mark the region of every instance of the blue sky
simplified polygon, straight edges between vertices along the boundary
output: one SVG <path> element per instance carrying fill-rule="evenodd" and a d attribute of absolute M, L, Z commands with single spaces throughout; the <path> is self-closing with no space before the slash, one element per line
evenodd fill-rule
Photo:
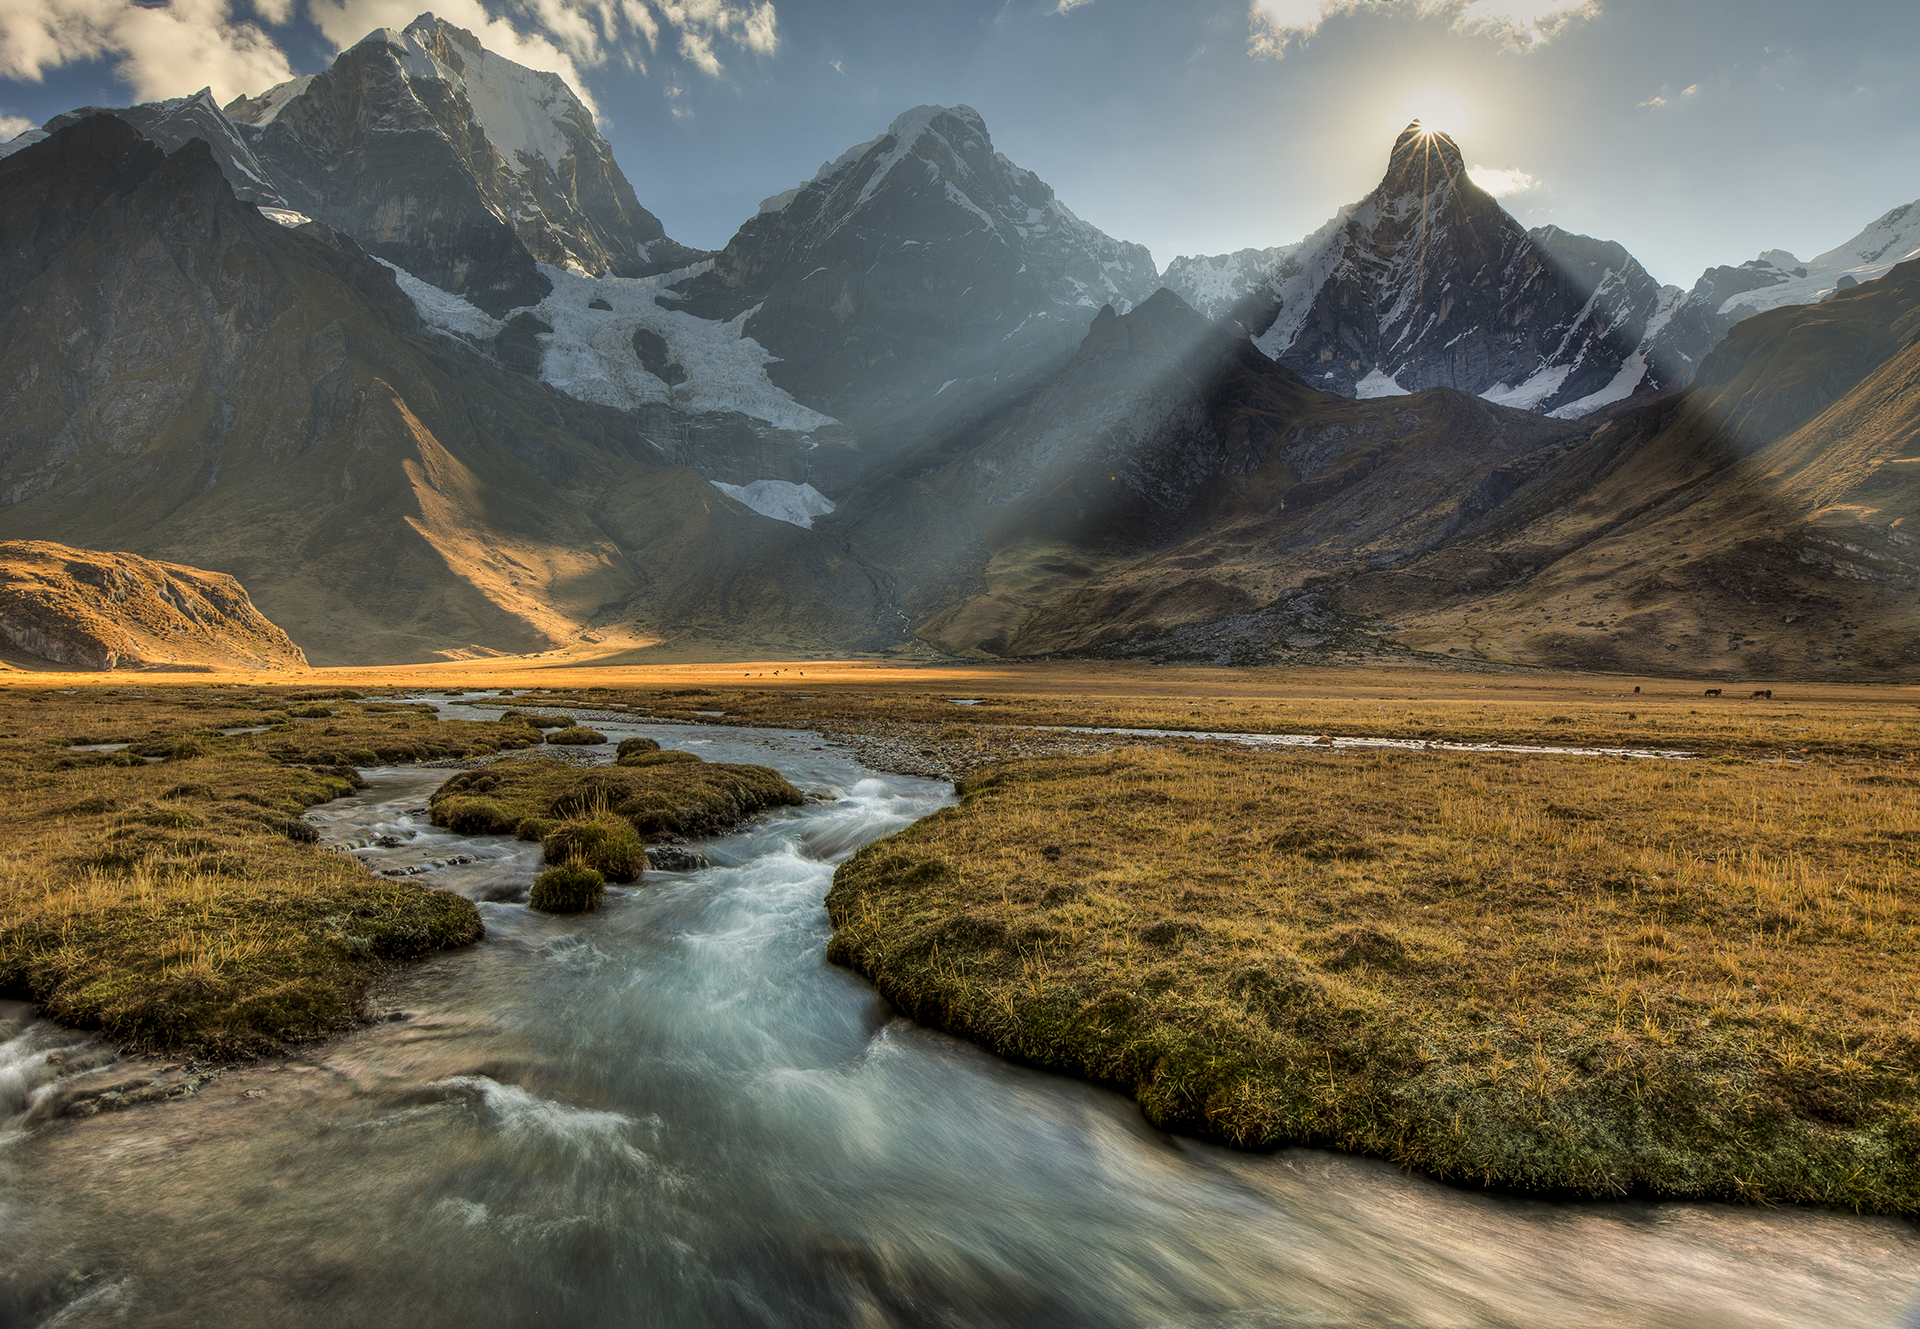
<path fill-rule="evenodd" d="M 1819 6 L 1771 0 L 885 0 L 448 0 L 435 10 L 525 62 L 559 69 L 584 88 L 640 197 L 683 243 L 718 247 L 756 206 L 917 103 L 970 104 L 984 115 L 999 149 L 1050 182 L 1071 208 L 1112 234 L 1150 246 L 1157 260 L 1295 241 L 1378 182 L 1394 133 L 1416 114 L 1456 134 L 1470 165 L 1517 173 L 1503 203 L 1522 220 L 1620 240 L 1661 280 L 1689 286 L 1702 268 L 1780 246 L 1806 257 L 1842 242 L 1890 207 L 1920 198 L 1920 5 L 1904 0 Z M 404 24 L 427 0 L 181 0 L 135 7 L 113 0 L 0 0 L 0 117 L 34 123 L 74 106 L 218 88 L 257 91 L 282 73 L 320 70 L 338 46 L 383 23 Z"/>

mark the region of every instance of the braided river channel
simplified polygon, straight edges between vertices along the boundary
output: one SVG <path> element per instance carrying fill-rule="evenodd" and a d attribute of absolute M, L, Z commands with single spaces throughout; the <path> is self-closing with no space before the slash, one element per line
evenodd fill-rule
<path fill-rule="evenodd" d="M 427 825 L 425 802 L 447 770 L 370 769 L 368 790 L 309 813 L 326 843 L 388 871 L 480 900 L 486 939 L 394 974 L 374 996 L 378 1022 L 294 1056 L 232 1068 L 165 1099 L 75 1116 L 77 1085 L 180 1080 L 189 1070 L 128 1058 L 13 1004 L 0 1005 L 0 1326 L 1907 1326 L 1920 1296 L 1920 1227 L 1820 1211 L 1645 1203 L 1557 1204 L 1445 1187 L 1378 1162 L 1305 1149 L 1247 1155 L 1162 1135 L 1120 1094 L 1008 1063 L 896 1017 L 863 979 L 827 964 L 824 898 L 836 865 L 860 846 L 953 801 L 947 784 L 873 772 L 815 734 L 591 720 L 613 739 L 640 733 L 713 760 L 769 763 L 817 798 L 697 847 L 710 866 L 650 874 L 590 916 L 546 917 L 515 902 L 536 871 L 537 846 L 497 837 L 455 837 Z"/>

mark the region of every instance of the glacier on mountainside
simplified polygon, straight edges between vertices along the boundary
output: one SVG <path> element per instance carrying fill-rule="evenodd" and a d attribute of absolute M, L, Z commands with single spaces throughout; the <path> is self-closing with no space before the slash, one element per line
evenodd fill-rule
<path fill-rule="evenodd" d="M 494 319 L 461 297 L 422 280 L 394 264 L 376 256 L 374 260 L 393 272 L 402 290 L 412 301 L 423 322 L 432 328 L 453 333 L 475 342 L 485 342 L 497 337 L 505 326 L 504 322 Z"/>
<path fill-rule="evenodd" d="M 1719 312 L 1735 321 L 1773 308 L 1813 303 L 1832 293 L 1843 279 L 1850 279 L 1849 285 L 1876 279 L 1899 263 L 1920 257 L 1920 200 L 1891 209 L 1849 241 L 1800 265 L 1792 254 L 1774 250 L 1759 257 L 1785 273 L 1787 280 L 1732 296 L 1720 306 Z M 1805 269 L 1805 277 L 1790 275 L 1796 267 Z"/>
<path fill-rule="evenodd" d="M 553 291 L 530 311 L 555 329 L 542 337 L 541 379 L 579 400 L 628 409 L 651 403 L 667 404 L 692 413 L 738 412 L 785 430 L 805 432 L 836 421 L 801 404 L 769 380 L 764 367 L 777 359 L 742 331 L 752 309 L 727 322 L 701 319 L 684 311 L 661 308 L 654 300 L 669 284 L 695 274 L 700 267 L 644 278 L 591 277 L 541 264 L 539 269 L 553 284 Z M 670 359 L 683 367 L 688 380 L 672 387 L 640 366 L 633 340 L 637 328 L 657 334 L 667 343 Z M 608 311 L 587 307 L 596 298 L 612 306 Z"/>
<path fill-rule="evenodd" d="M 741 486 L 710 480 L 715 487 L 759 514 L 811 530 L 813 518 L 834 512 L 836 505 L 809 483 L 762 479 Z"/>
<path fill-rule="evenodd" d="M 726 323 L 700 319 L 682 311 L 663 309 L 653 301 L 666 284 L 689 277 L 699 266 L 646 278 L 589 277 L 543 264 L 539 269 L 554 285 L 548 297 L 525 310 L 553 327 L 551 334 L 540 334 L 540 379 L 577 400 L 624 409 L 663 404 L 692 414 L 737 412 L 781 429 L 802 432 L 837 422 L 799 403 L 769 380 L 764 367 L 777 359 L 740 330 L 752 310 Z M 421 280 L 386 260 L 377 260 L 391 270 L 427 326 L 484 346 L 504 331 L 508 320 L 493 318 L 464 299 Z M 659 335 L 688 378 L 673 386 L 642 368 L 633 341 L 637 328 Z M 604 310 L 588 307 L 596 299 L 612 307 Z"/>

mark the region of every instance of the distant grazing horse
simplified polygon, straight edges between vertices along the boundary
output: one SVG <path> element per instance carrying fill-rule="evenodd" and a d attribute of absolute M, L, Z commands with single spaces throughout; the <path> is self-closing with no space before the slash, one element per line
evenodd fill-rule
<path fill-rule="evenodd" d="M 1707 697 L 1720 697 L 1723 690 L 1718 688 L 1706 689 L 1704 695 Z"/>
<path fill-rule="evenodd" d="M 1773 695 L 1771 690 L 1756 690 L 1751 695 L 1751 699 L 1762 699 L 1771 700 Z"/>

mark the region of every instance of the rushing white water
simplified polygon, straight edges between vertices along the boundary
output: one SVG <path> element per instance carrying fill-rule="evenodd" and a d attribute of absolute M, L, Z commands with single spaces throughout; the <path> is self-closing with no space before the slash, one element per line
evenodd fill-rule
<path fill-rule="evenodd" d="M 951 800 L 945 785 L 867 772 L 814 735 L 685 726 L 644 728 L 594 720 L 612 738 L 639 731 L 716 760 L 764 761 L 823 798 L 703 846 L 714 867 L 649 875 L 588 917 L 547 917 L 509 901 L 535 871 L 533 846 L 436 831 L 420 812 L 445 771 L 371 771 L 372 788 L 314 814 L 325 838 L 383 869 L 480 898 L 487 940 L 398 973 L 377 997 L 383 1021 L 300 1057 L 242 1068 L 186 1097 L 81 1119 L 49 1117 L 44 1048 L 94 1043 L 0 1011 L 0 1114 L 16 1124 L 0 1158 L 0 1325 L 1135 1326 L 1893 1326 L 1920 1289 L 1920 1234 L 1904 1223 L 1817 1212 L 1668 1204 L 1555 1204 L 1448 1189 L 1377 1163 L 1306 1150 L 1247 1156 L 1160 1135 L 1118 1094 L 1015 1066 L 895 1018 L 862 979 L 826 964 L 823 899 L 837 861 Z"/>

